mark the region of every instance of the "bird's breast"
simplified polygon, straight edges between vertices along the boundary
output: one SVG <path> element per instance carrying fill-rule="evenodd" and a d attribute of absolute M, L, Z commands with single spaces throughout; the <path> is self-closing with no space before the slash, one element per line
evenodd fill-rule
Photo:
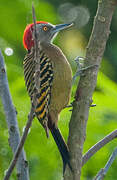
<path fill-rule="evenodd" d="M 53 63 L 53 69 L 54 75 L 52 88 L 51 93 L 52 91 L 51 96 L 51 100 L 50 107 L 55 108 L 56 108 L 56 109 L 59 113 L 69 102 L 70 97 L 71 93 L 72 76 L 70 65 L 69 66 L 68 62 L 62 62 L 58 61 L 60 62 Z"/>
<path fill-rule="evenodd" d="M 54 45 L 50 44 L 52 45 L 44 46 L 44 50 L 47 55 L 51 61 L 53 66 L 53 80 L 51 92 L 51 96 L 50 107 L 50 111 L 56 111 L 56 113 L 60 113 L 60 112 L 69 102 L 71 93 L 72 77 L 72 71 L 69 63 L 64 55 L 60 49 Z"/>
<path fill-rule="evenodd" d="M 50 115 L 51 113 L 54 117 L 53 120 L 55 117 L 57 113 L 58 115 L 65 106 L 69 103 L 71 93 L 72 77 L 72 71 L 70 65 L 65 56 L 61 50 L 61 49 L 56 46 L 52 44 L 41 44 L 42 48 L 52 63 L 53 69 L 53 79 L 51 91 L 51 97 L 49 109 Z"/>

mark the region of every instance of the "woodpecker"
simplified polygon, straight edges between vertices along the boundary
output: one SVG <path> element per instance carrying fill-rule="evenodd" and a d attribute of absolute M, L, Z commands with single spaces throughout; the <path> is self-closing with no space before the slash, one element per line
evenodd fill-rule
<path fill-rule="evenodd" d="M 34 29 L 34 25 L 33 23 L 26 26 L 23 37 L 23 43 L 24 47 L 27 51 L 27 55 L 25 57 L 23 62 L 24 72 L 24 76 L 25 82 L 29 96 L 30 96 L 31 100 L 35 93 L 36 93 L 36 99 L 37 105 L 35 109 L 35 114 L 37 118 L 46 131 L 47 137 L 48 135 L 47 129 L 49 129 L 57 145 L 63 161 L 63 171 L 64 173 L 67 163 L 71 170 L 69 150 L 62 136 L 57 124 L 58 122 L 60 112 L 68 105 L 70 99 L 72 82 L 72 71 L 69 63 L 67 59 L 60 48 L 53 44 L 53 40 L 59 31 L 67 28 L 72 26 L 72 23 L 66 24 L 53 25 L 50 23 L 42 21 L 36 21 L 36 27 L 37 35 L 39 39 L 40 47 L 40 76 L 39 74 L 40 86 L 39 93 L 36 92 L 34 77 L 35 75 L 35 70 L 34 51 L 35 53 L 34 44 L 34 40 L 33 35 Z"/>

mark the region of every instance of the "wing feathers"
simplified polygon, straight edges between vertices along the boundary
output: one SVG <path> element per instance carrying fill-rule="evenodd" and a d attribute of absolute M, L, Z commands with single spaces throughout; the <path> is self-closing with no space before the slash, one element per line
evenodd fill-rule
<path fill-rule="evenodd" d="M 35 110 L 37 116 L 40 122 L 43 124 L 45 123 L 45 118 L 46 120 L 48 119 L 48 115 L 49 107 L 51 96 L 51 90 L 53 78 L 53 69 L 52 64 L 50 60 L 44 53 L 45 52 L 41 52 L 40 57 L 40 77 L 39 75 L 40 81 L 40 86 L 39 93 L 36 94 L 37 102 L 38 102 L 37 106 Z M 32 97 L 35 92 L 35 82 L 34 78 L 35 70 L 35 64 L 33 57 L 34 59 L 34 53 L 29 53 L 24 60 L 23 64 L 24 68 L 24 72 L 25 82 L 27 87 L 27 91 L 28 91 L 30 97 Z"/>

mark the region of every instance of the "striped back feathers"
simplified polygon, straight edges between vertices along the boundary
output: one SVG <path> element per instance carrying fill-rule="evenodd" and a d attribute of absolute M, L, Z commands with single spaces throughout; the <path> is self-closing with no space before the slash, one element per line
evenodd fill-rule
<path fill-rule="evenodd" d="M 25 82 L 27 89 L 29 95 L 32 100 L 33 95 L 36 93 L 37 105 L 36 109 L 35 110 L 36 115 L 39 120 L 43 126 L 46 124 L 47 124 L 48 119 L 49 103 L 50 105 L 51 95 L 51 90 L 53 78 L 53 70 L 52 63 L 49 58 L 45 55 L 45 53 L 41 51 L 40 56 L 40 77 L 39 75 L 40 81 L 40 89 L 37 91 L 40 93 L 37 93 L 35 83 L 35 77 L 34 79 L 35 71 L 35 67 L 36 63 L 34 60 L 34 52 L 29 53 L 25 58 L 23 63 L 24 69 L 24 76 Z"/>

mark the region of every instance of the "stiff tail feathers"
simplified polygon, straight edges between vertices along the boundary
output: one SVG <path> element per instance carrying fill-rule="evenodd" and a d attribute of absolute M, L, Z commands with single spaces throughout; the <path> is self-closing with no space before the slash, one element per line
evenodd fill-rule
<path fill-rule="evenodd" d="M 51 127 L 49 123 L 49 126 L 48 126 L 55 141 L 61 155 L 63 162 L 63 172 L 64 174 L 65 170 L 67 163 L 68 165 L 72 172 L 72 168 L 70 162 L 70 158 L 69 151 L 67 145 L 64 140 L 59 129 L 53 125 L 51 123 Z"/>
<path fill-rule="evenodd" d="M 69 168 L 72 170 L 70 162 L 70 158 L 68 148 L 60 132 L 58 128 L 55 127 L 51 129 L 51 132 L 54 139 L 56 143 L 62 158 L 63 162 L 63 174 L 65 171 L 66 166 L 68 163 Z"/>

